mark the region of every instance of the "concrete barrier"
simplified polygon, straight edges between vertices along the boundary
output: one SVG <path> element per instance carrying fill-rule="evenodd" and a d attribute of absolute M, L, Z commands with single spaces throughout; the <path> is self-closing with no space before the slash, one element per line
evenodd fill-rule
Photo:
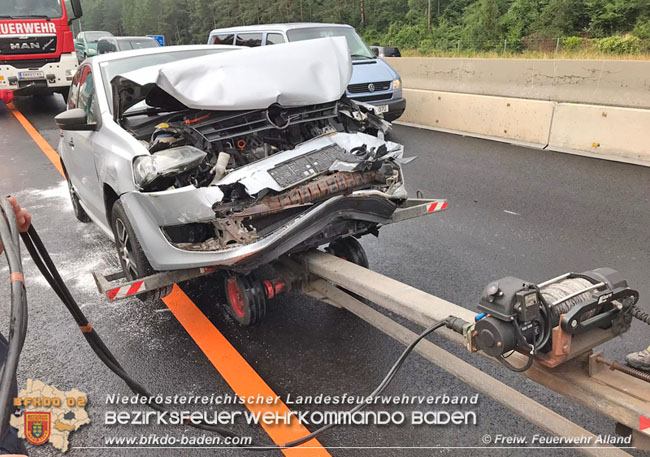
<path fill-rule="evenodd" d="M 575 153 L 583 153 L 607 159 L 650 165 L 650 110 L 561 103 L 555 107 L 548 148 L 557 151 Z"/>
<path fill-rule="evenodd" d="M 650 61 L 610 60 L 509 59 L 437 58 L 404 57 L 386 59 L 401 75 L 405 88 L 532 99 L 561 102 L 569 102 L 642 108 L 650 108 Z"/>
<path fill-rule="evenodd" d="M 400 121 L 447 131 L 463 133 L 517 143 L 540 148 L 547 146 L 553 115 L 554 102 L 498 97 L 412 89 L 404 89 L 404 95 L 407 100 L 407 109 Z"/>
<path fill-rule="evenodd" d="M 650 92 L 650 61 L 478 59 L 422 58 L 396 58 L 388 60 L 401 75 L 407 107 L 400 121 L 412 125 L 536 147 L 650 166 L 650 108 Z"/>

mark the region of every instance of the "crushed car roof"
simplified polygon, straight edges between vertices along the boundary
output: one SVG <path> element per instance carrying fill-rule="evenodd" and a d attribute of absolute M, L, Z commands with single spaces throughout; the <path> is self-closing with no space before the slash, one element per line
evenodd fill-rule
<path fill-rule="evenodd" d="M 275 103 L 287 107 L 308 105 L 330 102 L 338 99 L 344 94 L 352 73 L 351 60 L 345 37 L 328 37 L 319 39 L 244 49 L 187 59 L 180 65 L 176 62 L 143 68 L 117 76 L 111 81 L 119 105 L 116 114 L 120 117 L 128 108 L 145 99 L 150 106 L 156 105 L 149 95 L 161 90 L 186 107 L 191 109 L 220 111 L 264 109 Z"/>

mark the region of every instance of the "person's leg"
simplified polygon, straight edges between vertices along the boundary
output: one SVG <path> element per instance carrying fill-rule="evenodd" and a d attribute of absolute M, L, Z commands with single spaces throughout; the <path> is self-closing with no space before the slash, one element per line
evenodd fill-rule
<path fill-rule="evenodd" d="M 641 351 L 628 354 L 625 359 L 628 365 L 634 368 L 645 371 L 650 371 L 650 345 L 649 347 Z"/>

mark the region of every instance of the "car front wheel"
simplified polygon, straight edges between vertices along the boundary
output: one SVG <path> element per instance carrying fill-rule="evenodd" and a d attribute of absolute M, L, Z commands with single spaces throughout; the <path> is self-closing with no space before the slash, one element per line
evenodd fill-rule
<path fill-rule="evenodd" d="M 133 281 L 154 274 L 155 271 L 148 261 L 142 248 L 128 219 L 122 203 L 118 200 L 113 207 L 111 215 L 111 224 L 115 240 L 118 257 L 125 276 L 128 281 Z M 166 296 L 171 292 L 172 286 L 168 286 L 163 288 L 154 290 L 137 296 L 142 300 L 150 299 L 157 300 Z"/>

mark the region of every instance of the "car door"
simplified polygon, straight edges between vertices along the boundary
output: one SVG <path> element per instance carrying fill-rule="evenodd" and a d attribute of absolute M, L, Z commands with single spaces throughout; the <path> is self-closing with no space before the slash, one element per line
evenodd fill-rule
<path fill-rule="evenodd" d="M 64 131 L 62 144 L 64 164 L 69 178 L 79 198 L 90 215 L 102 220 L 104 209 L 102 191 L 96 168 L 96 151 L 94 146 L 98 133 L 97 131 Z M 68 109 L 79 108 L 86 112 L 87 123 L 100 126 L 99 110 L 97 104 L 97 95 L 95 89 L 95 79 L 90 65 L 84 65 L 79 70 L 73 82 L 69 99 Z"/>

